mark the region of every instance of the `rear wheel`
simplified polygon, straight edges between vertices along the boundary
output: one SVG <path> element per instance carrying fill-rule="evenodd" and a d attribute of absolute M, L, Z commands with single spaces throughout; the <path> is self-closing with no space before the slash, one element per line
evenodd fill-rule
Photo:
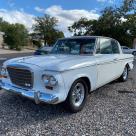
<path fill-rule="evenodd" d="M 135 56 L 136 56 L 136 52 L 135 50 L 132 54 Z"/>
<path fill-rule="evenodd" d="M 76 80 L 73 84 L 70 90 L 65 104 L 66 104 L 66 108 L 69 108 L 67 109 L 74 113 L 78 112 L 78 111 L 82 110 L 86 102 L 88 91 L 88 87 L 84 80 L 80 79 L 78 80 Z"/>
<path fill-rule="evenodd" d="M 120 78 L 118 79 L 122 82 L 123 82 L 127 81 L 128 77 L 128 68 L 129 67 L 125 66 L 124 70 Z"/>

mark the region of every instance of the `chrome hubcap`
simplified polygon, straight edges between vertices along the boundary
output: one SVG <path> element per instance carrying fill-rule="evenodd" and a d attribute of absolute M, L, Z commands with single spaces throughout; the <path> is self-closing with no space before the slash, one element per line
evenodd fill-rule
<path fill-rule="evenodd" d="M 85 89 L 83 84 L 81 83 L 77 83 L 74 88 L 72 92 L 72 104 L 73 102 L 74 106 L 79 107 L 82 103 L 84 99 L 85 93 Z"/>
<path fill-rule="evenodd" d="M 128 72 L 126 66 L 123 73 L 123 79 L 125 80 L 127 78 Z"/>
<path fill-rule="evenodd" d="M 133 55 L 136 56 L 136 52 L 134 52 Z"/>

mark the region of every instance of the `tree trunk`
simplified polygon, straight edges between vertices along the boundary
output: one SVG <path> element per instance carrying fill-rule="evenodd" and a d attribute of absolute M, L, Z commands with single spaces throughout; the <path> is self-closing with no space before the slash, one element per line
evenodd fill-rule
<path fill-rule="evenodd" d="M 136 37 L 133 42 L 133 48 L 136 48 Z"/>

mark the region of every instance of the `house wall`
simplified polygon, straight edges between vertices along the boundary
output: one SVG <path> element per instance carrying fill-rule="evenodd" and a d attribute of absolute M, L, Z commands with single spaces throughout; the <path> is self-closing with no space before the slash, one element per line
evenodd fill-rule
<path fill-rule="evenodd" d="M 1 34 L 0 36 L 0 46 L 2 46 L 3 40 L 3 36 Z"/>
<path fill-rule="evenodd" d="M 0 32 L 0 46 L 2 46 L 3 42 L 3 37 L 4 33 L 2 32 Z"/>

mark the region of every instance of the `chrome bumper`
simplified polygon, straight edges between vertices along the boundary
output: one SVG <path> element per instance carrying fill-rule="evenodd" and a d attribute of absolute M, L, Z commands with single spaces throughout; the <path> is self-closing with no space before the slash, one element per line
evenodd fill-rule
<path fill-rule="evenodd" d="M 58 102 L 58 97 L 54 95 L 45 93 L 39 91 L 35 91 L 31 90 L 32 91 L 24 89 L 15 87 L 8 84 L 2 83 L 1 79 L 0 82 L 0 88 L 6 90 L 6 91 L 15 93 L 28 98 L 31 99 L 33 99 L 37 105 L 38 104 L 41 102 L 47 103 L 50 104 L 54 104 Z"/>

